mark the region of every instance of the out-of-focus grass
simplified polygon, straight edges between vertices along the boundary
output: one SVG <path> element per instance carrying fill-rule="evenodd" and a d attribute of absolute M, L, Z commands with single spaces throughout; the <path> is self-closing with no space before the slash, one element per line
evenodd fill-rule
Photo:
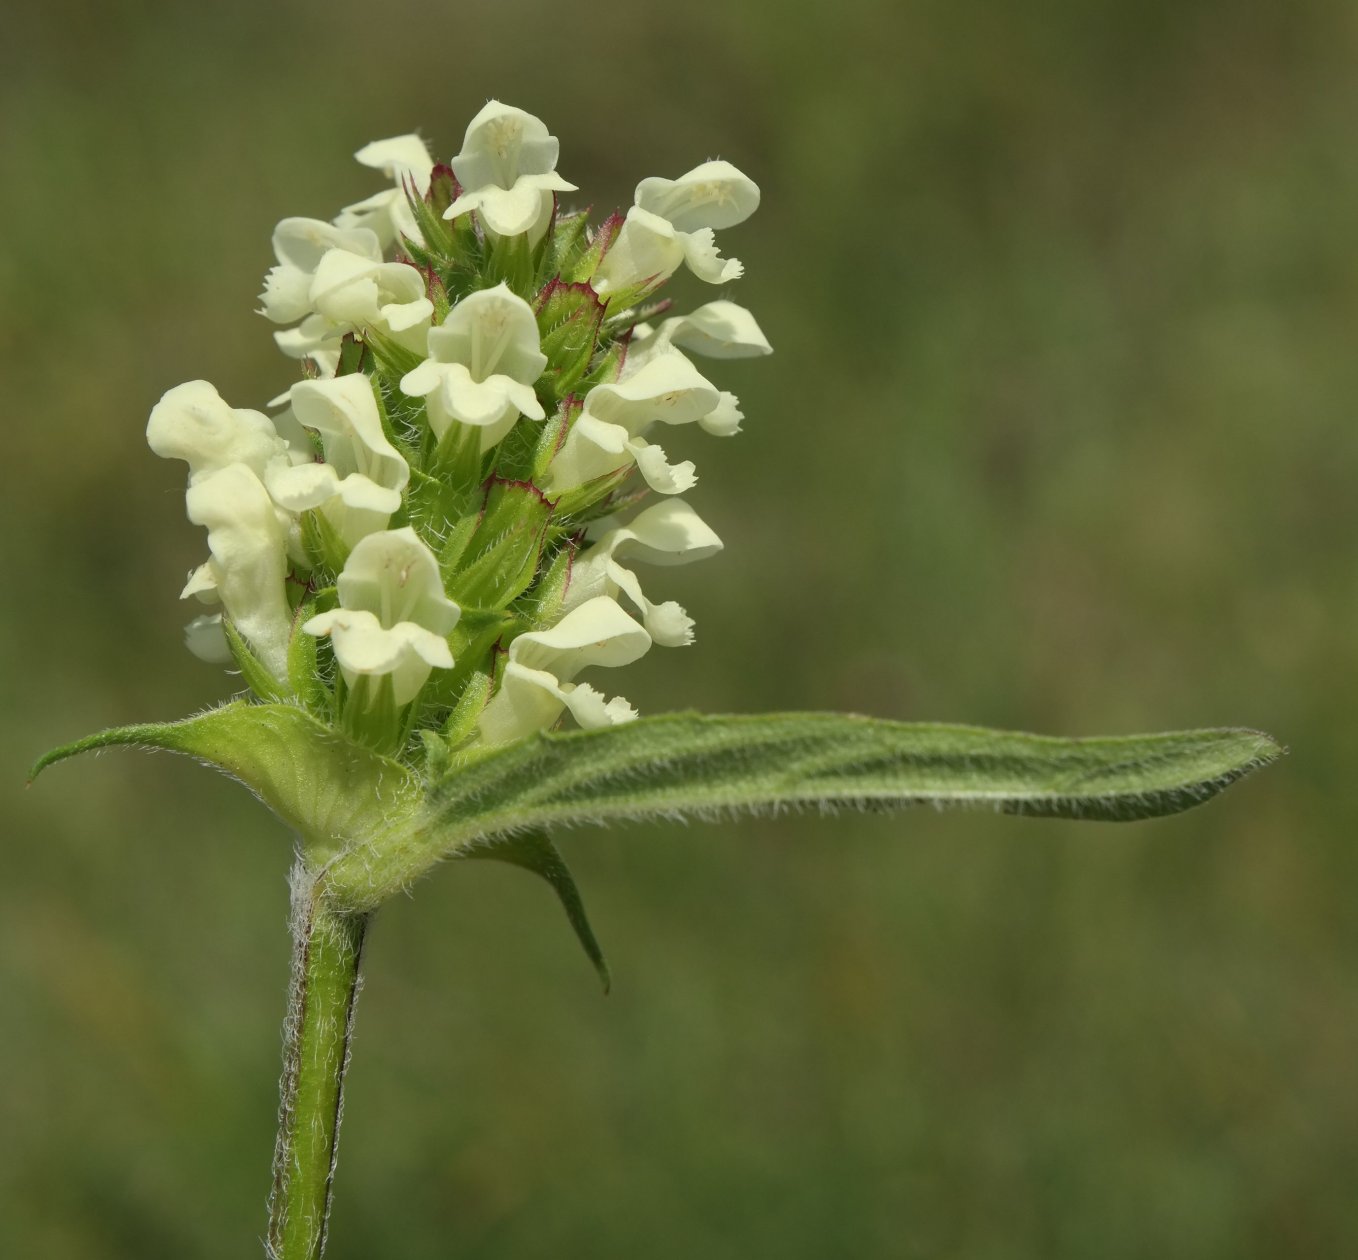
<path fill-rule="evenodd" d="M 1248 1257 L 1350 1254 L 1358 1244 L 1350 1171 L 1358 1157 L 1355 828 L 1358 823 L 1358 531 L 1354 517 L 1358 178 L 1358 12 L 1348 3 L 1123 2 L 662 6 L 372 5 L 42 5 L 12 13 L 0 58 L 0 395 L 6 416 L 2 707 L 6 877 L 0 890 L 0 1253 L 71 1258 L 241 1256 L 261 1230 L 284 977 L 286 836 L 242 793 L 188 765 L 121 754 L 59 769 L 24 796 L 23 769 L 42 748 L 108 723 L 179 715 L 225 694 L 229 683 L 179 650 L 178 582 L 204 548 L 183 517 L 181 472 L 143 449 L 143 417 L 168 385 L 205 375 L 238 405 L 259 405 L 290 378 L 253 306 L 276 218 L 329 213 L 375 186 L 346 156 L 363 141 L 420 125 L 446 157 L 489 94 L 542 113 L 563 141 L 562 170 L 600 207 L 627 201 L 633 181 L 721 153 L 761 182 L 764 208 L 725 242 L 749 267 L 734 296 L 755 308 L 779 354 L 721 371 L 750 417 L 737 441 L 675 440 L 704 475 L 692 501 L 729 542 L 718 561 L 654 577 L 699 618 L 694 650 L 654 654 L 617 683 L 643 709 L 825 707 L 1086 733 L 1230 722 L 1272 729 L 1295 755 L 1205 810 L 1155 825 L 1118 828 L 933 815 L 574 834 L 566 839 L 618 977 L 605 1002 L 544 891 L 508 869 L 447 870 L 380 915 L 370 950 L 334 1227 L 335 1259 L 464 1256 Z"/>

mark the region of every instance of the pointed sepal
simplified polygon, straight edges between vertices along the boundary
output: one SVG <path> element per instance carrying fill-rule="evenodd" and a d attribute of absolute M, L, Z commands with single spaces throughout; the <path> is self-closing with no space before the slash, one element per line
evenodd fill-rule
<path fill-rule="evenodd" d="M 579 943 L 596 971 L 606 995 L 611 987 L 611 977 L 607 963 L 590 923 L 573 875 L 555 845 L 544 832 L 536 830 L 488 839 L 456 854 L 461 859 L 490 859 L 514 865 L 539 876 L 549 884 L 557 896 Z"/>

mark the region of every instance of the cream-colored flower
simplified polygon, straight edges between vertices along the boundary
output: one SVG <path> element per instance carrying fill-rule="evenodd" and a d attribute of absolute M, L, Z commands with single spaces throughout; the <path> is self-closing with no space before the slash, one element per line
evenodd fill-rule
<path fill-rule="evenodd" d="M 551 630 L 522 634 L 511 643 L 497 691 L 482 713 L 477 728 L 479 740 L 486 744 L 503 744 L 552 726 L 566 708 L 586 729 L 612 725 L 636 718 L 635 709 L 620 697 L 608 700 L 590 686 L 572 682 L 577 673 L 590 666 L 614 667 L 628 664 L 644 655 L 651 643 L 650 635 L 610 597 L 598 596 L 573 609 Z"/>
<path fill-rule="evenodd" d="M 395 705 L 402 706 L 415 699 L 434 667 L 451 668 L 454 663 L 446 638 L 460 618 L 460 607 L 445 596 L 436 558 L 414 531 L 408 527 L 367 535 L 353 548 L 338 579 L 339 608 L 314 616 L 301 627 L 308 634 L 330 637 L 337 660 L 348 685 L 353 689 L 360 678 L 375 680 L 390 678 Z"/>
<path fill-rule="evenodd" d="M 363 227 L 342 227 L 303 217 L 290 217 L 279 222 L 273 236 L 273 249 L 279 263 L 266 274 L 264 291 L 260 295 L 263 314 L 275 323 L 286 324 L 301 320 L 315 310 L 312 289 L 315 273 L 324 255 L 332 249 L 340 249 L 379 263 L 382 257 L 382 246 L 375 233 Z"/>
<path fill-rule="evenodd" d="M 499 236 L 527 235 L 530 245 L 540 240 L 550 222 L 556 191 L 574 191 L 575 187 L 555 172 L 560 146 L 539 119 L 521 110 L 491 99 L 468 125 L 461 152 L 450 163 L 463 193 L 445 210 L 444 218 L 451 219 L 475 210 L 488 230 Z"/>
<path fill-rule="evenodd" d="M 760 203 L 757 186 L 728 162 L 715 161 L 702 164 L 675 180 L 652 177 L 644 180 L 636 187 L 635 202 L 591 282 L 601 297 L 634 290 L 651 291 L 684 264 L 703 281 L 719 285 L 740 277 L 744 267 L 737 259 L 722 259 L 715 243 L 715 229 L 734 226 L 750 216 Z"/>
<path fill-rule="evenodd" d="M 293 464 L 276 461 L 265 473 L 265 483 L 276 503 L 294 514 L 319 508 L 349 547 L 365 536 L 385 529 L 391 514 L 398 509 L 410 474 L 406 459 L 386 440 L 370 379 L 360 372 L 335 378 L 300 382 L 290 390 L 291 410 L 300 425 L 319 433 L 326 461 Z"/>
<path fill-rule="evenodd" d="M 421 244 L 423 240 L 407 198 L 407 186 L 423 198 L 429 191 L 434 163 L 424 139 L 414 133 L 372 142 L 353 155 L 361 164 L 381 171 L 395 185 L 347 207 L 336 216 L 335 223 L 340 228 L 365 228 L 374 232 L 384 250 L 404 237 Z"/>
<path fill-rule="evenodd" d="M 454 421 L 482 429 L 483 451 L 502 439 L 521 414 L 538 421 L 546 416 L 532 388 L 548 363 L 541 351 L 538 327 L 531 307 L 502 283 L 493 288 L 472 293 L 453 306 L 443 324 L 428 331 L 429 358 L 402 378 L 400 387 L 407 395 L 426 398 L 429 422 L 437 438 L 442 438 Z"/>
<path fill-rule="evenodd" d="M 754 317 L 747 309 L 727 300 L 717 300 L 705 304 L 689 314 L 666 319 L 640 343 L 650 355 L 671 347 L 717 359 L 740 359 L 763 356 L 772 353 L 772 348 Z"/>
<path fill-rule="evenodd" d="M 657 355 L 616 383 L 597 386 L 586 395 L 582 411 L 548 469 L 546 489 L 559 494 L 635 463 L 649 487 L 663 494 L 683 493 L 697 482 L 692 462 L 670 465 L 662 448 L 647 441 L 641 432 L 655 422 L 676 425 L 699 421 L 721 403 L 721 393 L 680 353 Z"/>
<path fill-rule="evenodd" d="M 192 482 L 187 493 L 188 519 L 207 528 L 210 557 L 205 575 L 201 570 L 191 579 L 185 595 L 214 588 L 226 615 L 265 666 L 277 679 L 285 677 L 291 614 L 286 595 L 288 521 L 275 506 L 259 476 L 245 463 L 232 463 Z"/>
<path fill-rule="evenodd" d="M 620 562 L 625 559 L 663 565 L 687 564 L 710 556 L 723 548 L 721 540 L 682 499 L 665 499 L 642 512 L 628 524 L 608 530 L 574 562 L 563 606 L 567 611 L 603 594 L 615 598 L 624 594 L 641 615 L 643 625 L 654 641 L 663 646 L 682 646 L 693 641 L 693 622 L 681 607 L 673 601 L 657 604 L 646 598 L 636 574 Z"/>
<path fill-rule="evenodd" d="M 256 410 L 231 408 L 208 381 L 188 381 L 167 391 L 150 414 L 147 427 L 148 446 L 160 457 L 182 459 L 188 464 L 190 485 L 232 464 L 241 463 L 261 476 L 269 462 L 288 450 L 269 418 Z"/>

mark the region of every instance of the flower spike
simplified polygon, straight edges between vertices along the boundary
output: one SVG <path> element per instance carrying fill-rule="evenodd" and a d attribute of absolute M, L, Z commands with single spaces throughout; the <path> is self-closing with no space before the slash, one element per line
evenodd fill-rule
<path fill-rule="evenodd" d="M 682 267 L 711 285 L 737 279 L 743 266 L 719 252 L 716 235 L 745 221 L 759 205 L 759 187 L 727 161 L 706 161 L 678 177 L 641 179 L 631 208 L 590 227 L 589 213 L 557 204 L 574 187 L 557 173 L 558 143 L 539 118 L 492 100 L 472 120 L 450 169 L 413 133 L 373 142 L 354 155 L 388 185 L 325 221 L 293 216 L 278 223 L 260 303 L 281 351 L 304 364 L 272 416 L 230 406 L 206 380 L 169 389 L 147 419 L 150 448 L 187 465 L 186 515 L 206 530 L 208 558 L 189 574 L 181 595 L 198 606 L 183 639 L 195 657 L 228 668 L 245 694 L 184 721 L 116 728 L 48 753 L 33 772 L 75 753 L 127 743 L 195 756 L 247 784 L 298 836 L 293 885 L 294 968 L 266 1253 L 278 1260 L 319 1260 L 324 1250 L 364 930 L 373 911 L 444 860 L 477 857 L 513 862 L 548 880 L 606 985 L 607 969 L 550 829 L 615 820 L 714 815 L 742 809 L 880 809 L 929 802 L 1062 817 L 1143 818 L 1196 805 L 1280 752 L 1265 735 L 1236 729 L 1117 739 L 1065 740 L 829 714 L 776 714 L 746 718 L 677 714 L 640 718 L 631 703 L 579 680 L 588 669 L 628 666 L 652 647 L 690 644 L 695 623 L 676 601 L 652 601 L 636 568 L 686 564 L 715 555 L 723 543 L 683 498 L 697 472 L 651 440 L 660 425 L 729 438 L 743 420 L 738 398 L 695 368 L 690 353 L 721 361 L 768 355 L 771 345 L 752 314 L 724 297 L 673 317 L 657 289 Z"/>

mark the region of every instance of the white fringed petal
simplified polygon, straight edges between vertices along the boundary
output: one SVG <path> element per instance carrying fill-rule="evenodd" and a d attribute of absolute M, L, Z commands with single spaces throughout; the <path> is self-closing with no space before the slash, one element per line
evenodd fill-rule
<path fill-rule="evenodd" d="M 561 448 L 554 457 L 545 479 L 545 487 L 550 493 L 559 494 L 635 464 L 642 477 L 652 489 L 664 494 L 682 493 L 696 485 L 697 477 L 693 461 L 670 464 L 663 448 L 640 437 L 632 437 L 625 427 L 601 421 L 585 413 L 577 419 Z"/>
<path fill-rule="evenodd" d="M 638 610 L 651 639 L 663 646 L 683 646 L 693 641 L 693 621 L 676 602 L 654 603 L 645 596 L 634 572 L 620 563 L 620 559 L 633 559 L 666 565 L 689 563 L 712 555 L 723 547 L 719 538 L 683 500 L 666 500 L 643 511 L 628 525 L 608 530 L 574 563 L 563 606 L 568 610 L 601 594 L 616 597 L 621 591 Z"/>
<path fill-rule="evenodd" d="M 697 277 L 708 283 L 721 284 L 737 279 L 743 274 L 743 265 L 738 259 L 722 259 L 716 245 L 712 226 L 700 226 L 690 230 L 683 230 L 666 217 L 638 203 L 630 208 L 621 229 L 599 265 L 591 284 L 601 297 L 635 289 L 652 290 L 685 264 Z"/>
<path fill-rule="evenodd" d="M 739 400 L 736 395 L 727 391 L 722 391 L 717 406 L 698 420 L 698 424 L 706 432 L 717 437 L 730 437 L 739 432 L 744 415 L 739 406 Z"/>
<path fill-rule="evenodd" d="M 744 272 L 743 262 L 735 258 L 723 259 L 717 247 L 713 230 L 708 227 L 693 232 L 678 234 L 684 253 L 684 260 L 691 272 L 704 282 L 716 285 L 730 282 L 740 278 Z"/>
<path fill-rule="evenodd" d="M 615 383 L 596 386 L 586 396 L 583 409 L 549 467 L 546 480 L 549 491 L 560 493 L 635 463 L 650 487 L 664 494 L 682 493 L 697 482 L 692 462 L 670 465 L 662 448 L 641 437 L 642 430 L 657 422 L 675 425 L 698 421 L 720 403 L 721 394 L 682 354 L 672 351 L 648 357 L 638 369 Z"/>
<path fill-rule="evenodd" d="M 676 464 L 670 463 L 663 448 L 640 437 L 629 439 L 628 449 L 642 477 L 651 489 L 663 494 L 670 495 L 683 493 L 693 488 L 698 480 L 693 461 L 686 461 Z"/>
<path fill-rule="evenodd" d="M 567 708 L 582 728 L 591 730 L 636 719 L 636 710 L 621 696 L 610 700 L 586 683 L 561 683 L 551 672 L 527 668 L 511 660 L 505 664 L 496 696 L 482 713 L 477 729 L 480 742 L 490 745 L 507 743 L 551 727 Z"/>

